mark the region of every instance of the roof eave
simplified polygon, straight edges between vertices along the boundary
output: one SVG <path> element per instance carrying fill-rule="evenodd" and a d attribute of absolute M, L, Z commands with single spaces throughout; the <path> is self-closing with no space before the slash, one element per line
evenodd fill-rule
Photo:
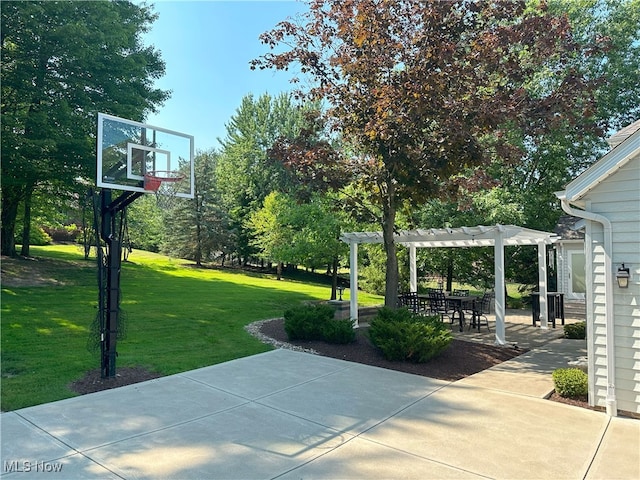
<path fill-rule="evenodd" d="M 640 150 L 640 130 L 637 130 L 619 145 L 610 151 L 603 157 L 568 184 L 563 192 L 557 192 L 556 196 L 561 199 L 565 198 L 570 203 L 577 206 L 584 207 L 586 203 L 581 199 L 591 190 L 628 163 L 630 159 L 637 155 Z"/>

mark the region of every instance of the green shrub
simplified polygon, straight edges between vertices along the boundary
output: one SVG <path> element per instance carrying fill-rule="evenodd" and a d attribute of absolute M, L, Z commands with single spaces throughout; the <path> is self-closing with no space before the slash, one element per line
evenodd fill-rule
<path fill-rule="evenodd" d="M 524 301 L 522 298 L 508 297 L 506 298 L 507 308 L 514 309 L 523 309 L 525 305 L 524 306 Z"/>
<path fill-rule="evenodd" d="M 581 321 L 583 322 L 579 322 L 572 324 L 568 324 L 564 325 L 564 337 L 571 339 L 586 339 L 586 321 Z"/>
<path fill-rule="evenodd" d="M 82 234 L 82 230 L 78 226 L 74 224 L 59 226 L 47 226 L 43 227 L 44 231 L 49 235 L 54 242 L 78 242 L 81 238 Z"/>
<path fill-rule="evenodd" d="M 588 377 L 586 373 L 577 368 L 564 368 L 562 369 L 556 369 L 552 374 L 556 392 L 563 397 L 573 397 L 586 396 L 588 393 Z"/>
<path fill-rule="evenodd" d="M 33 226 L 30 230 L 29 239 L 30 245 L 35 246 L 40 246 L 49 245 L 52 243 L 52 239 L 42 227 L 38 226 Z M 15 237 L 16 244 L 22 244 L 22 228 L 16 230 L 16 232 L 20 234 Z"/>
<path fill-rule="evenodd" d="M 392 310 L 387 308 L 382 308 L 376 317 L 372 320 L 369 333 L 372 342 L 380 349 L 387 360 L 406 360 L 418 363 L 423 363 L 438 355 L 448 347 L 453 338 L 450 328 L 440 320 L 438 316 L 428 317 L 416 315 L 405 309 Z"/>
<path fill-rule="evenodd" d="M 305 305 L 288 309 L 284 314 L 284 328 L 290 340 L 317 340 L 323 338 L 323 331 L 326 323 L 334 318 L 334 308 L 325 304 L 316 304 L 314 305 Z"/>
<path fill-rule="evenodd" d="M 351 319 L 334 320 L 335 308 L 326 304 L 316 304 L 314 305 L 307 305 L 291 308 L 284 313 L 284 328 L 290 340 L 323 340 L 329 343 L 335 343 L 344 344 L 354 342 L 356 334 Z"/>
<path fill-rule="evenodd" d="M 333 320 L 334 319 L 325 322 L 322 332 L 323 339 L 328 343 L 341 344 L 346 344 L 355 341 L 356 333 L 351 319 Z"/>

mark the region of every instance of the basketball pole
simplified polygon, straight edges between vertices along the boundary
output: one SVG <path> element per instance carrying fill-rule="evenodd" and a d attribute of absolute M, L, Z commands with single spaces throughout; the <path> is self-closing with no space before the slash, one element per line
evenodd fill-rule
<path fill-rule="evenodd" d="M 115 378 L 117 353 L 116 346 L 119 321 L 120 287 L 120 278 L 122 255 L 122 244 L 123 240 L 117 214 L 121 212 L 138 197 L 142 196 L 143 192 L 125 192 L 113 201 L 111 189 L 102 189 L 101 196 L 101 237 L 107 246 L 106 261 L 107 274 L 106 279 L 106 285 L 99 295 L 99 303 L 101 323 L 100 327 L 101 333 L 101 378 Z"/>

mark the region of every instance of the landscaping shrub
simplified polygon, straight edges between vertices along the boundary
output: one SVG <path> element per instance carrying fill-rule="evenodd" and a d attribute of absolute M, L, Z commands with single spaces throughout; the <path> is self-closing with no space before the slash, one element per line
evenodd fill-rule
<path fill-rule="evenodd" d="M 52 241 L 51 237 L 39 226 L 34 225 L 30 230 L 29 239 L 30 245 L 35 246 L 39 246 L 50 245 Z M 15 231 L 21 235 L 15 235 L 15 243 L 22 245 L 22 226 L 17 227 Z"/>
<path fill-rule="evenodd" d="M 81 239 L 82 231 L 76 224 L 70 224 L 72 225 L 60 226 L 59 227 L 47 226 L 43 227 L 44 231 L 49 235 L 54 242 L 77 242 Z"/>
<path fill-rule="evenodd" d="M 414 314 L 406 309 L 391 310 L 383 307 L 372 321 L 369 331 L 369 335 L 373 343 L 382 350 L 383 355 L 389 360 L 406 360 L 418 363 L 423 363 L 438 355 L 448 347 L 453 338 L 449 326 L 440 321 L 439 316 L 425 317 Z"/>
<path fill-rule="evenodd" d="M 564 325 L 564 337 L 570 339 L 586 339 L 586 322 L 582 321 L 577 323 Z"/>
<path fill-rule="evenodd" d="M 307 305 L 291 308 L 284 313 L 284 328 L 290 340 L 323 340 L 329 343 L 336 343 L 343 344 L 355 341 L 355 332 L 351 319 L 335 320 L 334 318 L 335 308 L 326 304 L 316 304 L 314 305 Z"/>
<path fill-rule="evenodd" d="M 288 309 L 284 314 L 284 328 L 290 340 L 317 340 L 323 338 L 323 331 L 325 323 L 334 318 L 334 310 L 331 306 L 324 304 L 317 304 L 313 305 L 305 305 Z"/>
<path fill-rule="evenodd" d="M 325 341 L 329 343 L 340 344 L 346 344 L 355 341 L 356 333 L 351 319 L 332 320 L 327 321 L 324 325 L 322 333 L 322 336 Z"/>
<path fill-rule="evenodd" d="M 586 373 L 577 368 L 564 368 L 562 369 L 556 369 L 552 374 L 556 392 L 563 397 L 575 397 L 586 396 L 588 393 L 588 377 Z"/>

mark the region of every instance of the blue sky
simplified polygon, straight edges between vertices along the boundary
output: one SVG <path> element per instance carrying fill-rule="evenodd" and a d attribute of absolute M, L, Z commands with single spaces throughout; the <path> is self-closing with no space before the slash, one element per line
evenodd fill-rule
<path fill-rule="evenodd" d="M 291 73 L 270 70 L 252 71 L 249 67 L 249 61 L 269 51 L 268 47 L 261 44 L 258 38 L 260 34 L 273 28 L 279 22 L 305 9 L 306 5 L 292 0 L 270 1 L 220 1 L 216 0 L 186 1 L 159 1 L 153 2 L 154 10 L 160 15 L 149 32 L 142 37 L 145 45 L 152 45 L 159 51 L 166 64 L 166 75 L 156 81 L 156 87 L 172 90 L 171 98 L 160 109 L 159 113 L 148 116 L 147 123 L 195 136 L 196 151 L 220 146 L 216 138 L 224 138 L 226 133 L 225 125 L 236 111 L 245 95 L 253 93 L 256 97 L 264 93 L 274 95 L 291 90 L 290 79 Z"/>

